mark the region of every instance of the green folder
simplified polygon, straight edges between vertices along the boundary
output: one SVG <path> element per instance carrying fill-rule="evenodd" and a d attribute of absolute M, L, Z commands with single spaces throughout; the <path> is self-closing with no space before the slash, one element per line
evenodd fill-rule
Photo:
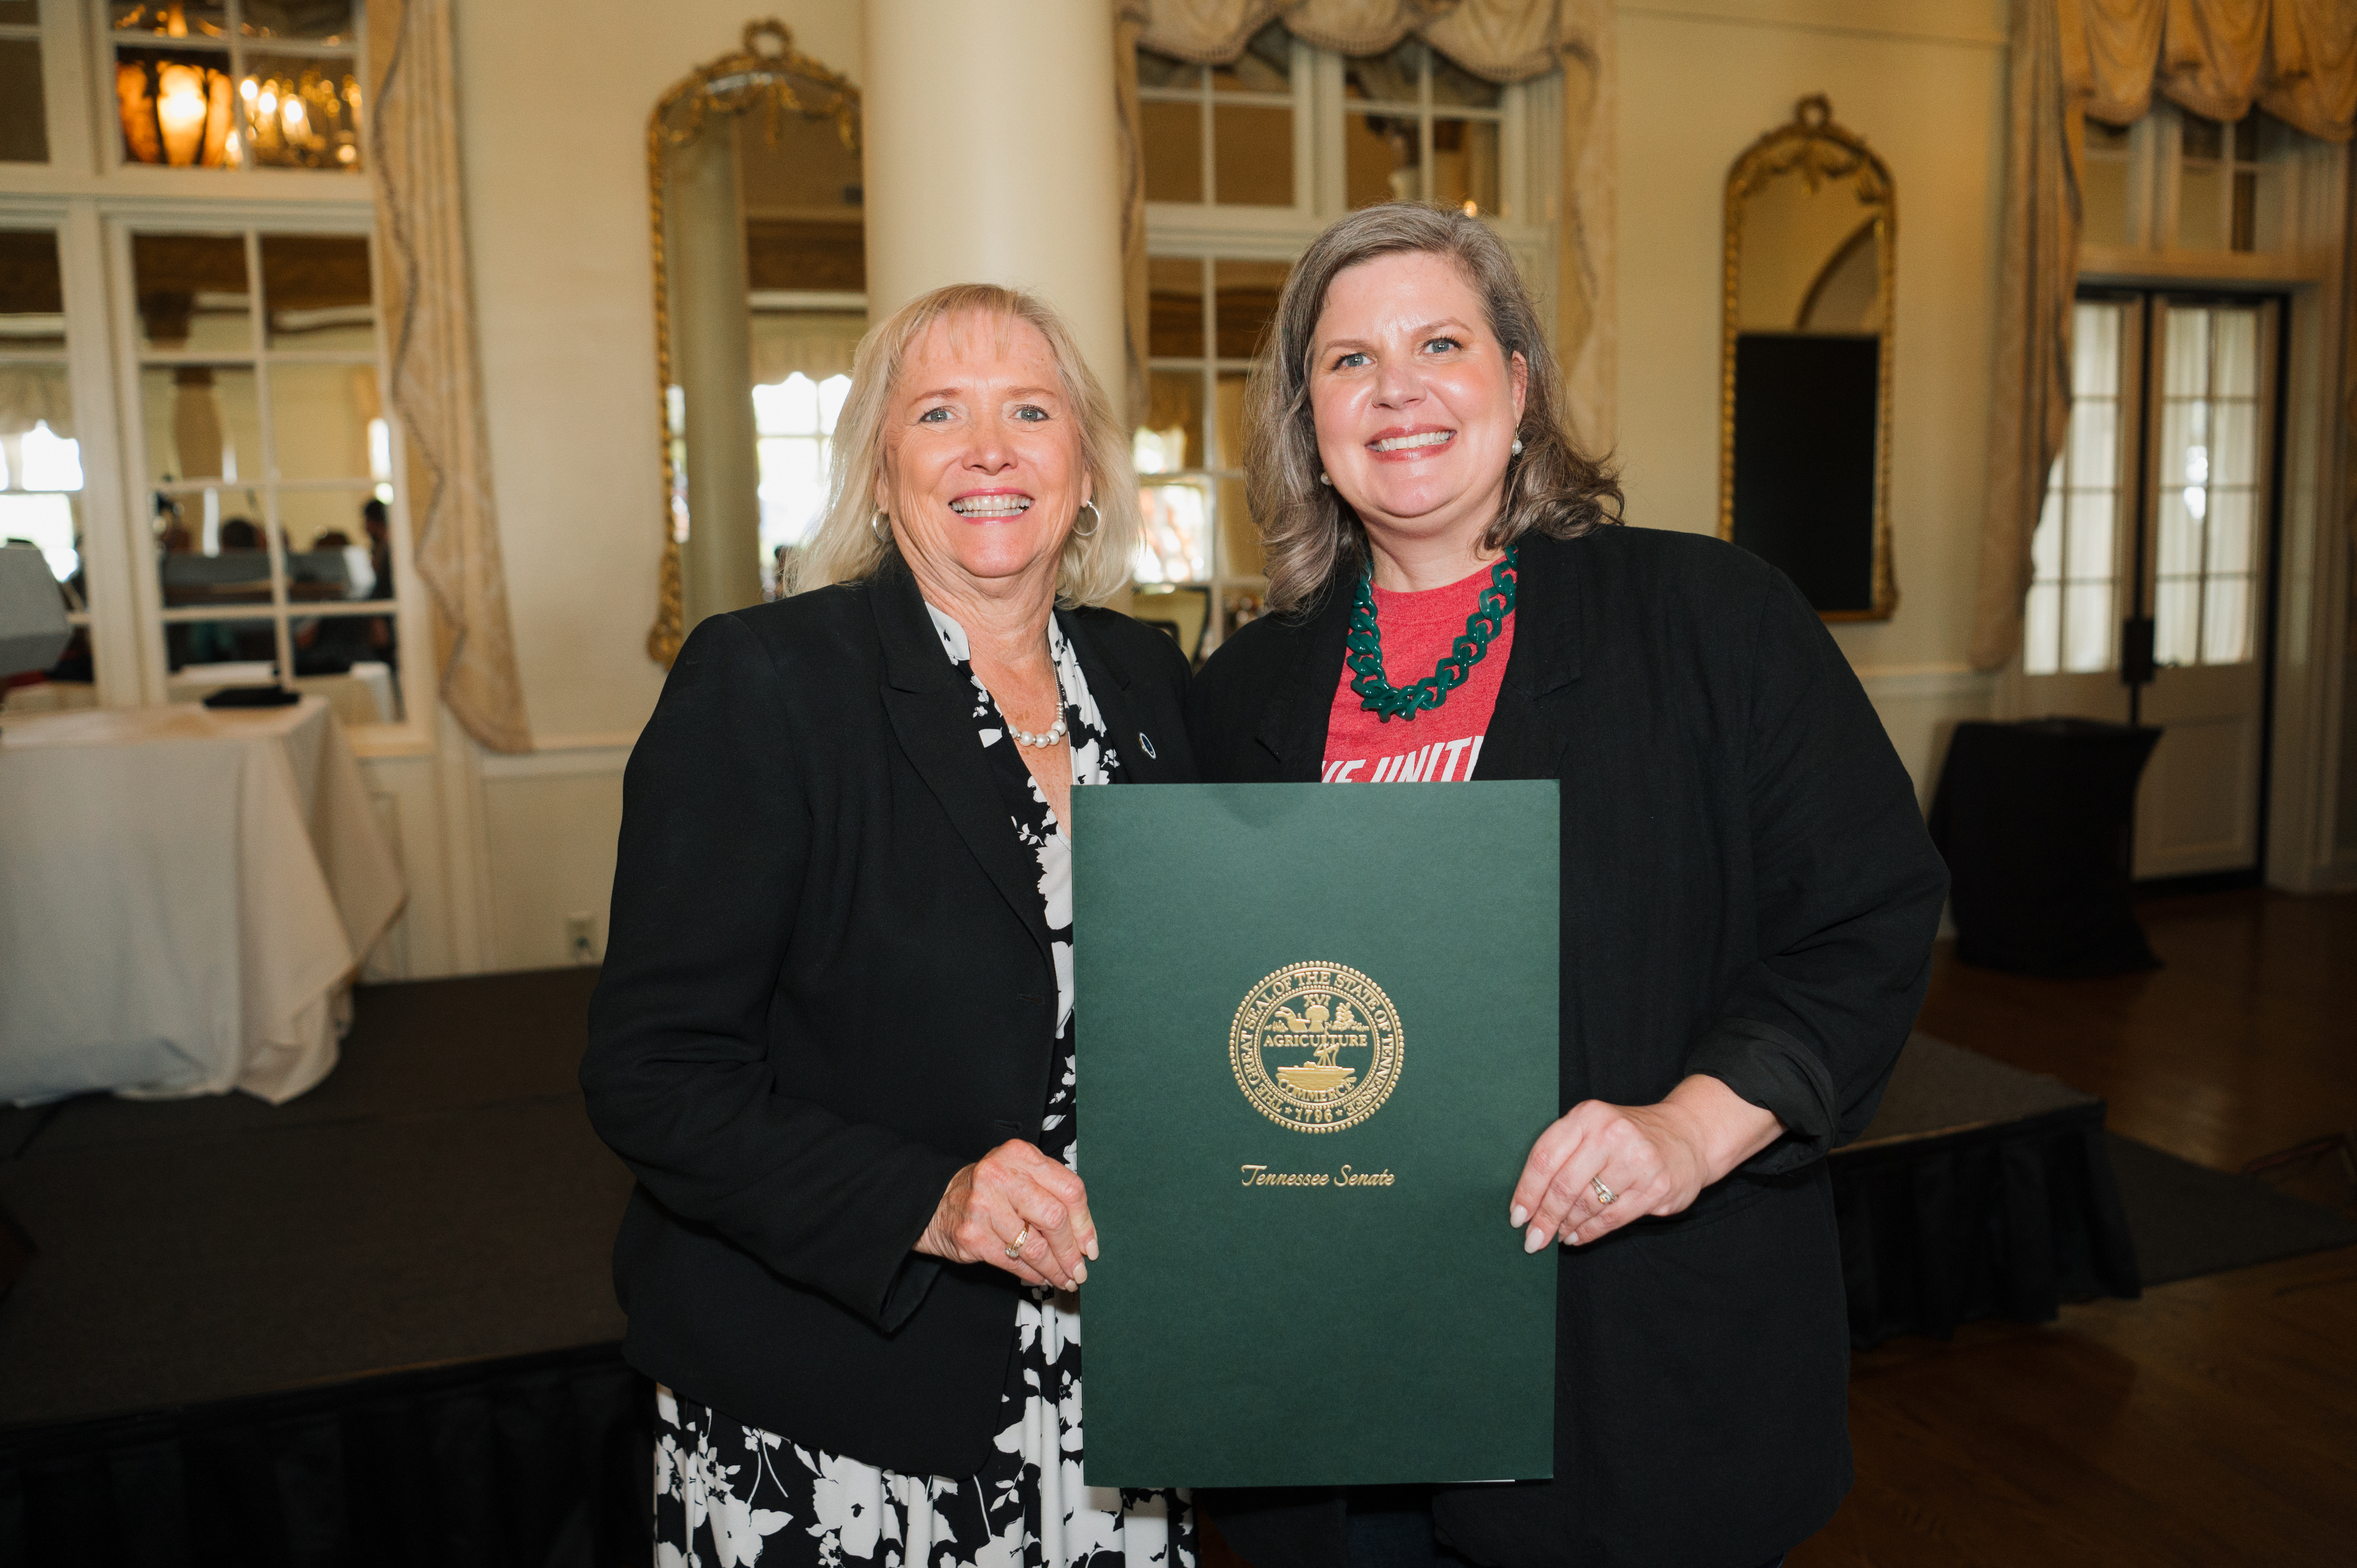
<path fill-rule="evenodd" d="M 1550 780 L 1352 788 L 1291 784 L 1103 787 L 1073 791 L 1078 1158 L 1103 1246 L 1080 1295 L 1084 1330 L 1084 1481 L 1091 1486 L 1291 1486 L 1499 1480 L 1553 1475 L 1556 1260 L 1552 1248 L 1530 1257 L 1508 1219 L 1511 1192 L 1533 1140 L 1558 1114 L 1558 788 Z"/>

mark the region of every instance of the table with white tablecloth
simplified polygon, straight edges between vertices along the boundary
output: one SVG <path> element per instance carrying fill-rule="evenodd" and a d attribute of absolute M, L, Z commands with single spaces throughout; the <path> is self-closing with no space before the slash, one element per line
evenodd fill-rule
<path fill-rule="evenodd" d="M 325 699 L 312 696 L 277 710 L 209 710 L 195 704 L 0 716 L 0 1101 L 28 1103 L 94 1089 L 160 1096 L 242 1090 L 279 1103 L 317 1084 L 334 1066 L 357 966 L 398 914 L 405 896 L 399 865 L 340 725 Z"/>

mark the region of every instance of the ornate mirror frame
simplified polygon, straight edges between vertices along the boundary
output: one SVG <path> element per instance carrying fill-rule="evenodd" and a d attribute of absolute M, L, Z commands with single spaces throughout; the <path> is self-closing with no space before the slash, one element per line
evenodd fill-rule
<path fill-rule="evenodd" d="M 1725 192 L 1719 538 L 1735 538 L 1737 374 L 1744 204 L 1778 176 L 1797 172 L 1812 194 L 1827 182 L 1853 183 L 1874 227 L 1880 311 L 1869 608 L 1820 611 L 1825 621 L 1889 620 L 1900 604 L 1893 561 L 1889 498 L 1895 326 L 1895 190 L 1889 168 L 1860 136 L 1835 123 L 1826 95 L 1814 93 L 1797 102 L 1793 121 L 1760 137 L 1737 159 L 1728 175 Z"/>
<path fill-rule="evenodd" d="M 846 148 L 856 155 L 861 145 L 861 96 L 856 83 L 795 48 L 790 28 L 773 16 L 747 24 L 739 48 L 699 68 L 662 94 L 649 116 L 646 137 L 656 339 L 656 408 L 664 510 L 657 614 L 645 645 L 651 660 L 669 667 L 686 635 L 683 551 L 690 524 L 690 502 L 680 481 L 685 438 L 670 394 L 674 378 L 666 220 L 666 167 L 673 150 L 696 141 L 712 116 L 739 117 L 759 110 L 768 113 L 772 135 L 788 112 L 810 121 L 832 120 Z"/>

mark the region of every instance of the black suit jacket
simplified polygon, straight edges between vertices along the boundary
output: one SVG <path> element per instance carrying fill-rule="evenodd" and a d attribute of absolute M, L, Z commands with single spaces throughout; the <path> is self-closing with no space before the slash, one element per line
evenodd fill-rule
<path fill-rule="evenodd" d="M 1710 1073 L 1781 1118 L 1787 1133 L 1680 1216 L 1640 1220 L 1596 1244 L 1558 1253 L 1557 1438 L 1553 1482 L 1444 1489 L 1433 1504 L 1442 1532 L 1477 1564 L 1733 1568 L 1773 1556 L 1819 1528 L 1848 1487 L 1846 1300 L 1824 1153 L 1865 1128 L 1921 1003 L 1946 881 L 1902 768 L 1842 653 L 1791 583 L 1752 555 L 1713 539 L 1614 526 L 1567 542 L 1530 536 L 1522 543 L 1514 640 L 1477 776 L 1561 780 L 1561 1102 L 1654 1103 L 1687 1074 Z M 1350 595 L 1337 591 L 1305 621 L 1257 621 L 1221 647 L 1189 698 L 1198 759 L 1208 780 L 1317 780 L 1342 658 Z M 1340 1568 L 1344 1557 L 1336 1494 L 1207 1493 L 1205 1507 L 1254 1568 Z"/>
<path fill-rule="evenodd" d="M 1009 1138 L 1038 1139 L 1048 1095 L 1057 994 L 1033 856 L 1018 843 L 972 722 L 973 690 L 947 660 L 911 577 L 891 566 L 877 578 L 706 619 L 685 642 L 628 768 L 608 946 L 580 1075 L 592 1122 L 638 1177 L 614 1254 L 630 1363 L 688 1397 L 789 1439 L 906 1473 L 963 1475 L 978 1467 L 996 1430 L 1018 1287 L 1002 1270 L 946 1264 L 911 1252 L 954 1171 Z M 1132 782 L 1192 779 L 1182 708 L 1187 666 L 1168 637 L 1106 610 L 1058 611 Z"/>

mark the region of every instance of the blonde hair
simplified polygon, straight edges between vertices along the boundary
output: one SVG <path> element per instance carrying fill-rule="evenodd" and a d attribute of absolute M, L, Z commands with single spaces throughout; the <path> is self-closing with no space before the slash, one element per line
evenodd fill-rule
<path fill-rule="evenodd" d="M 1310 245 L 1289 274 L 1247 387 L 1245 460 L 1250 506 L 1263 526 L 1270 609 L 1286 615 L 1312 608 L 1329 586 L 1362 567 L 1368 557 L 1363 525 L 1336 490 L 1318 482 L 1322 470 L 1309 388 L 1314 334 L 1332 282 L 1343 270 L 1389 254 L 1432 253 L 1448 257 L 1483 303 L 1490 328 L 1510 360 L 1519 353 L 1527 367 L 1525 403 L 1517 431 L 1523 450 L 1509 463 L 1503 504 L 1482 537 L 1485 549 L 1500 549 L 1529 531 L 1565 540 L 1620 521 L 1621 493 L 1611 467 L 1579 452 L 1562 425 L 1559 370 L 1511 254 L 1486 223 L 1458 209 L 1410 203 L 1388 203 L 1361 209 L 1334 223 Z"/>
<path fill-rule="evenodd" d="M 935 324 L 974 314 L 994 318 L 1004 331 L 1017 322 L 1031 325 L 1049 345 L 1065 398 L 1077 417 L 1082 460 L 1100 521 L 1092 534 L 1068 533 L 1058 565 L 1057 599 L 1065 606 L 1102 603 L 1127 585 L 1142 523 L 1127 439 L 1107 397 L 1084 361 L 1066 323 L 1054 309 L 1030 292 L 988 284 L 960 284 L 933 290 L 911 301 L 865 335 L 856 354 L 851 384 L 832 438 L 833 470 L 828 504 L 820 526 L 794 560 L 793 592 L 866 578 L 899 555 L 896 536 L 873 530 L 873 495 L 889 457 L 885 423 L 909 351 Z"/>

